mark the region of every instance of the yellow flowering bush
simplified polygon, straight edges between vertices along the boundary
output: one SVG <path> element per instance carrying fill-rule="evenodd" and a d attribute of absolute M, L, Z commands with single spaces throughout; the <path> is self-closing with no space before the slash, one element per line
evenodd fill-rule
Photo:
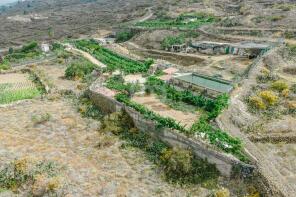
<path fill-rule="evenodd" d="M 267 105 L 275 105 L 278 101 L 278 97 L 273 91 L 265 90 L 266 91 L 261 91 L 259 94 L 260 96 Z"/>
<path fill-rule="evenodd" d="M 263 110 L 266 109 L 266 105 L 265 104 L 261 98 L 257 96 L 253 96 L 249 98 L 249 102 L 252 108 L 257 109 Z"/>

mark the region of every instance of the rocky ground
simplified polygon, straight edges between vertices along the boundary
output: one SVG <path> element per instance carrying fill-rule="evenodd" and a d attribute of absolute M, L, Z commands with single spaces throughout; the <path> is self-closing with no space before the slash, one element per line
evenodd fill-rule
<path fill-rule="evenodd" d="M 2 167 L 15 159 L 26 158 L 32 158 L 35 160 L 44 160 L 53 161 L 63 167 L 60 174 L 63 178 L 63 193 L 67 196 L 176 196 L 183 196 L 192 195 L 205 196 L 209 194 L 210 190 L 197 186 L 189 188 L 182 188 L 178 186 L 169 184 L 163 180 L 156 167 L 146 159 L 142 152 L 131 149 L 121 149 L 122 141 L 113 136 L 109 136 L 99 132 L 100 122 L 86 118 L 82 118 L 75 105 L 73 99 L 55 95 L 54 97 L 49 95 L 47 98 L 31 100 L 0 108 L 0 112 L 1 116 L 0 121 L 0 166 Z M 62 75 L 64 67 L 60 66 L 50 66 L 47 64 L 42 68 L 52 81 L 56 87 L 63 89 L 71 86 L 77 87 L 76 82 L 65 80 L 55 73 Z M 20 196 L 27 196 L 30 189 L 24 186 L 18 190 Z M 7 191 L 1 193 L 0 196 L 15 196 L 12 192 Z M 43 117 L 46 113 L 46 119 L 35 118 L 38 117 Z"/>

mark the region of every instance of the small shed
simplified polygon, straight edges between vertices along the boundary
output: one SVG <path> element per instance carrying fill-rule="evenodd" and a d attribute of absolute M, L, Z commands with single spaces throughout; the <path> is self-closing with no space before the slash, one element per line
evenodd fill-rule
<path fill-rule="evenodd" d="M 42 43 L 41 45 L 41 49 L 44 53 L 48 53 L 50 51 L 50 47 L 49 44 L 46 43 Z"/>
<path fill-rule="evenodd" d="M 197 73 L 187 73 L 182 75 L 174 77 L 170 81 L 172 84 L 183 89 L 192 90 L 190 91 L 197 92 L 202 92 L 209 96 L 214 98 L 224 93 L 229 93 L 233 90 L 233 86 L 230 81 L 225 80 L 221 79 L 217 79 L 217 78 L 199 74 Z"/>

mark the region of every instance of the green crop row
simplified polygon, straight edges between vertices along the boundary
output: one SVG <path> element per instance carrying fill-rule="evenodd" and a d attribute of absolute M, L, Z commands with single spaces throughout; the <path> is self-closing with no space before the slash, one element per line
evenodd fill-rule
<path fill-rule="evenodd" d="M 80 41 L 75 41 L 74 43 L 77 48 L 90 53 L 97 59 L 107 66 L 108 71 L 113 71 L 118 69 L 126 73 L 126 74 L 135 73 L 140 73 L 147 72 L 153 62 L 153 60 L 147 60 L 143 62 L 133 60 L 118 54 L 97 44 L 95 41 L 89 40 L 78 40 Z"/>

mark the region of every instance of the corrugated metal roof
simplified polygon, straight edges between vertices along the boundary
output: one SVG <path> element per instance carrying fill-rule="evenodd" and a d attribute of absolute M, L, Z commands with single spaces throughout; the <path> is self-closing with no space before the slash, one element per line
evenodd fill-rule
<path fill-rule="evenodd" d="M 209 89 L 214 90 L 218 92 L 225 93 L 229 93 L 233 88 L 233 86 L 229 83 L 213 79 L 210 78 L 212 77 L 206 77 L 199 75 L 191 73 L 189 74 L 188 74 L 177 77 L 176 78 L 195 85 L 203 87 Z"/>

